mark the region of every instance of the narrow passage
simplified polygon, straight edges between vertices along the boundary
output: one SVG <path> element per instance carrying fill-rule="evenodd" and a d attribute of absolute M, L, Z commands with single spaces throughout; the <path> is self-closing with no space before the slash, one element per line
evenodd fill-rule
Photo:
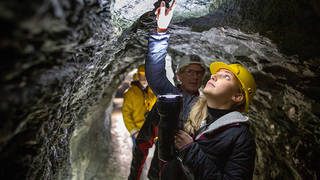
<path fill-rule="evenodd" d="M 123 100 L 123 98 L 114 98 L 113 103 L 113 107 L 114 107 L 111 118 L 111 131 L 112 149 L 111 156 L 108 163 L 109 163 L 107 171 L 108 176 L 112 179 L 117 180 L 123 180 L 127 179 L 130 172 L 130 168 L 132 157 L 132 141 L 129 133 L 124 125 L 121 111 Z M 147 164 L 147 168 L 149 168 L 148 165 L 150 165 L 154 151 L 154 147 L 149 150 L 149 155 L 146 160 Z M 146 174 L 140 179 L 147 179 Z"/>

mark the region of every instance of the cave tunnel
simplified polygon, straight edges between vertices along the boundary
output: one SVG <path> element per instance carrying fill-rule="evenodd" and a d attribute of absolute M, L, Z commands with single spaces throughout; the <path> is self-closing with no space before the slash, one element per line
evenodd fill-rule
<path fill-rule="evenodd" d="M 129 158 L 122 153 L 130 151 L 130 141 L 124 138 L 120 141 L 128 142 L 127 147 L 119 147 L 127 150 L 115 155 L 113 133 L 127 137 L 125 129 L 112 132 L 112 113 L 121 109 L 121 101 L 117 96 L 118 87 L 122 84 L 129 73 L 144 61 L 147 50 L 149 32 L 155 28 L 154 10 L 160 4 L 155 0 L 116 0 L 112 1 L 100 0 L 41 0 L 27 1 L 2 0 L 0 4 L 1 38 L 1 106 L 1 136 L 0 149 L 1 169 L 0 178 L 13 180 L 30 179 L 70 179 L 75 180 L 128 179 L 123 175 L 129 171 L 128 161 L 115 161 Z M 320 1 L 276 0 L 177 0 L 177 7 L 169 29 L 171 35 L 167 58 L 171 61 L 173 73 L 178 62 L 184 57 L 197 54 L 208 68 L 210 63 L 217 60 L 229 63 L 240 63 L 252 72 L 256 80 L 258 89 L 247 114 L 250 118 L 252 131 L 255 136 L 257 154 L 253 179 L 261 180 L 278 179 L 314 180 L 319 179 L 320 165 L 320 77 Z"/>

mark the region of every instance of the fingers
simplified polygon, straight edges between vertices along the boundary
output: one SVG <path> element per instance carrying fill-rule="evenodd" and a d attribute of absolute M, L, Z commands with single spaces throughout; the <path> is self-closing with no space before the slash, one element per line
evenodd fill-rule
<path fill-rule="evenodd" d="M 171 3 L 170 11 L 174 11 L 175 7 L 175 0 L 173 0 L 172 5 Z"/>
<path fill-rule="evenodd" d="M 155 15 L 158 15 L 160 10 L 160 8 L 158 7 L 155 12 Z"/>
<path fill-rule="evenodd" d="M 181 136 L 186 133 L 186 132 L 182 130 L 178 130 L 176 134 L 176 135 Z"/>
<path fill-rule="evenodd" d="M 174 139 L 174 144 L 177 149 L 180 149 L 180 145 L 178 141 L 177 140 L 176 135 Z"/>
<path fill-rule="evenodd" d="M 182 134 L 179 130 L 174 137 L 174 143 L 176 148 L 179 149 L 184 145 L 183 136 L 182 138 Z"/>
<path fill-rule="evenodd" d="M 159 18 L 160 10 L 160 8 L 157 8 L 156 12 L 155 10 L 156 20 L 160 19 Z"/>
<path fill-rule="evenodd" d="M 172 4 L 171 4 L 170 8 L 166 8 L 166 6 L 164 5 L 166 5 L 165 1 L 161 1 L 160 6 L 156 9 L 155 13 L 156 17 L 156 21 L 157 19 L 158 21 L 159 17 L 165 17 L 169 15 L 172 17 L 173 11 L 174 10 L 176 5 L 174 4 L 176 4 L 175 0 L 173 0 Z"/>
<path fill-rule="evenodd" d="M 181 142 L 181 138 L 177 136 L 174 136 L 174 144 L 178 146 L 179 146 Z"/>
<path fill-rule="evenodd" d="M 165 15 L 167 16 L 169 14 L 173 14 L 173 12 L 175 8 L 175 0 L 173 0 L 172 4 L 171 4 L 170 8 L 167 8 L 166 11 Z"/>
<path fill-rule="evenodd" d="M 183 135 L 183 131 L 179 130 L 180 131 L 177 131 L 174 137 L 174 138 L 176 142 L 180 142 L 181 140 Z"/>
<path fill-rule="evenodd" d="M 166 9 L 165 6 L 165 1 L 162 1 L 160 5 L 160 16 L 165 16 Z"/>

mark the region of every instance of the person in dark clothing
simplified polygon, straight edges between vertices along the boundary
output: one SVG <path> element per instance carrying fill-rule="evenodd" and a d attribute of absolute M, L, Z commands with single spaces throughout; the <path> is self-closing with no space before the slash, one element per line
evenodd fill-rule
<path fill-rule="evenodd" d="M 183 99 L 183 111 L 180 115 L 180 119 L 185 123 L 189 114 L 192 105 L 197 102 L 199 94 L 199 89 L 201 85 L 205 71 L 204 66 L 199 56 L 193 55 L 184 56 L 183 60 L 178 65 L 176 74 L 180 83 L 179 85 L 175 86 L 166 78 L 165 63 L 166 51 L 168 43 L 169 34 L 161 34 L 155 33 L 149 37 L 149 51 L 147 55 L 145 64 L 146 70 L 146 77 L 150 88 L 151 88 L 155 95 L 168 94 L 181 94 Z M 148 151 L 154 143 L 157 136 L 157 128 L 160 118 L 157 109 L 157 102 L 147 116 L 147 117 L 136 139 L 136 147 L 133 153 L 133 158 L 128 179 L 133 180 L 140 179 L 144 163 L 148 155 Z M 156 147 L 148 175 L 148 179 L 159 179 L 159 166 L 157 142 Z"/>
<path fill-rule="evenodd" d="M 184 56 L 184 59 L 178 65 L 176 74 L 180 83 L 176 86 L 172 85 L 170 81 L 167 79 L 165 69 L 165 56 L 158 56 L 160 55 L 149 53 L 146 62 L 146 74 L 149 86 L 156 95 L 172 93 L 170 94 L 181 94 L 183 98 L 183 111 L 180 118 L 184 124 L 187 120 L 191 107 L 198 99 L 199 93 L 198 89 L 200 88 L 203 78 L 205 70 L 204 66 L 199 57 L 195 55 Z M 136 139 L 136 147 L 133 153 L 133 158 L 130 171 L 129 179 L 140 179 L 144 163 L 148 154 L 148 150 L 152 147 L 157 138 L 157 128 L 160 118 L 157 109 L 157 102 L 147 116 L 147 117 Z M 159 164 L 157 142 L 154 154 L 148 174 L 148 179 L 159 179 Z M 158 35 L 156 34 L 149 38 L 149 48 L 157 51 L 161 45 L 161 43 L 167 43 L 167 36 L 160 41 L 156 40 Z M 161 53 L 166 53 L 165 51 L 161 51 Z"/>

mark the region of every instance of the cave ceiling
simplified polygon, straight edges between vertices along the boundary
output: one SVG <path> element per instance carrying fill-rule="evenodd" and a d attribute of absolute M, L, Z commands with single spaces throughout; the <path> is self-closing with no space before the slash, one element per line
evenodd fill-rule
<path fill-rule="evenodd" d="M 35 1 L 1 1 L 0 6 L 0 18 L 2 25 L 0 46 L 3 58 L 1 65 L 1 112 L 2 116 L 0 149 L 1 153 L 1 177 L 10 177 L 14 179 L 67 179 L 74 177 L 84 177 L 83 173 L 90 170 L 87 180 L 99 173 L 98 159 L 106 159 L 111 136 L 107 132 L 110 127 L 109 113 L 112 108 L 111 102 L 117 87 L 121 84 L 127 73 L 143 62 L 147 51 L 148 35 L 155 27 L 154 10 L 159 2 L 146 0 L 127 1 L 123 0 L 37 0 Z M 174 19 L 169 28 L 171 35 L 169 42 L 168 55 L 172 60 L 173 67 L 186 56 L 197 54 L 207 66 L 214 61 L 222 61 L 228 63 L 241 63 L 252 72 L 256 80 L 258 89 L 248 113 L 252 123 L 251 129 L 256 135 L 257 153 L 254 179 L 312 179 L 319 178 L 320 136 L 320 80 L 320 3 L 316 0 L 301 1 L 229 0 L 182 0 L 177 2 Z M 96 146 L 95 155 L 89 150 L 92 145 Z"/>

